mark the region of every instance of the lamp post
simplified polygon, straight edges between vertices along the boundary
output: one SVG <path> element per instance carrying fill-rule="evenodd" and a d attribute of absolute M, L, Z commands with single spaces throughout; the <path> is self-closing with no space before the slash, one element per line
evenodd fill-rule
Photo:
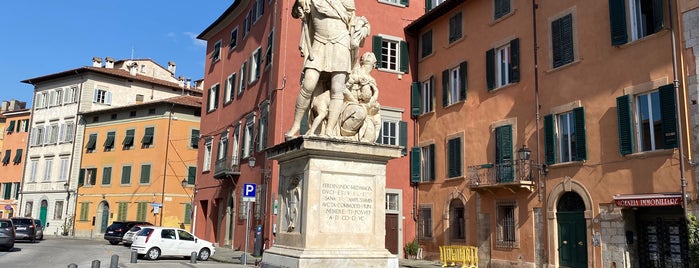
<path fill-rule="evenodd" d="M 531 170 L 533 166 L 535 168 L 542 173 L 539 173 L 545 177 L 548 173 L 548 168 L 546 164 L 532 163 L 531 158 L 531 150 L 524 145 L 517 151 L 518 160 L 522 173 L 523 177 L 531 181 L 532 177 Z"/>

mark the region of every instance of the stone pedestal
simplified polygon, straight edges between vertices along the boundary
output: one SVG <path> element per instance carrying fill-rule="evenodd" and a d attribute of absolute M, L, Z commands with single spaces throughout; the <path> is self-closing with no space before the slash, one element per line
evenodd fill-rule
<path fill-rule="evenodd" d="M 275 244 L 263 253 L 262 266 L 271 268 L 284 267 L 296 268 L 329 267 L 367 267 L 398 268 L 398 259 L 385 248 L 385 205 L 386 165 L 388 160 L 402 156 L 400 147 L 351 142 L 313 137 L 300 137 L 268 149 L 268 158 L 278 160 L 280 165 L 279 192 L 280 203 Z"/>

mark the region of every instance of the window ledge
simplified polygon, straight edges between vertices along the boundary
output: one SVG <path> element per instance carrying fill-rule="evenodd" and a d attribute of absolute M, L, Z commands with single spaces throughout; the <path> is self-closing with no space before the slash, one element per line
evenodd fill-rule
<path fill-rule="evenodd" d="M 569 63 L 553 68 L 549 69 L 543 72 L 547 74 L 554 73 L 562 69 L 564 69 L 570 66 L 572 66 L 580 64 L 583 60 L 584 59 L 575 59 L 575 60 Z"/>
<path fill-rule="evenodd" d="M 382 4 L 385 4 L 387 5 L 403 8 L 407 6 L 401 4 L 395 3 L 379 0 L 378 2 Z"/>
<path fill-rule="evenodd" d="M 453 46 L 454 46 L 459 43 L 460 43 L 466 39 L 467 35 L 466 35 L 462 33 L 462 36 L 457 39 L 453 41 L 449 41 L 449 43 L 448 45 L 444 47 L 444 49 L 448 49 Z"/>
<path fill-rule="evenodd" d="M 568 162 L 565 162 L 555 163 L 547 166 L 550 168 L 562 168 L 576 166 L 581 166 L 586 162 L 584 161 L 572 161 Z"/>
<path fill-rule="evenodd" d="M 396 70 L 389 69 L 385 68 L 377 68 L 378 71 L 389 72 L 387 73 L 392 73 L 400 75 L 404 74 L 403 72 Z"/>
<path fill-rule="evenodd" d="M 520 82 L 516 82 L 514 83 L 509 83 L 509 84 L 494 88 L 494 89 L 487 91 L 490 93 L 496 93 L 494 92 L 502 90 L 506 88 L 512 87 L 518 84 Z"/>
<path fill-rule="evenodd" d="M 630 47 L 643 42 L 643 41 L 658 38 L 665 35 L 671 31 L 667 28 L 663 28 L 663 29 L 657 32 L 643 37 L 638 39 L 629 41 L 626 43 L 621 45 L 617 45 L 616 47 L 621 48 L 625 48 Z"/>
<path fill-rule="evenodd" d="M 420 118 L 433 115 L 435 113 L 434 109 L 432 110 L 431 111 L 419 114 L 417 117 Z"/>
<path fill-rule="evenodd" d="M 502 16 L 502 17 L 495 19 L 488 24 L 488 26 L 492 26 L 491 27 L 508 18 L 515 15 L 514 14 L 517 12 L 517 9 L 513 9 L 510 13 L 507 14 Z"/>
<path fill-rule="evenodd" d="M 672 148 L 674 149 L 663 149 L 651 151 L 639 152 L 634 153 L 626 155 L 625 156 L 625 157 L 632 158 L 646 158 L 660 156 L 670 155 L 674 154 L 674 153 L 676 149 Z"/>
<path fill-rule="evenodd" d="M 434 50 L 431 53 L 425 56 L 420 58 L 418 61 L 420 63 L 430 58 L 434 57 L 434 55 L 438 52 Z"/>
<path fill-rule="evenodd" d="M 453 177 L 446 178 L 445 181 L 453 181 L 461 179 L 462 179 L 466 178 L 462 175 L 461 176 Z"/>

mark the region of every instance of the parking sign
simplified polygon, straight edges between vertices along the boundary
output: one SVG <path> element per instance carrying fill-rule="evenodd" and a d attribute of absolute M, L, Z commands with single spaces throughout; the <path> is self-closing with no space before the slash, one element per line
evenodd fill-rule
<path fill-rule="evenodd" d="M 243 193 L 243 201 L 252 202 L 254 202 L 256 198 L 256 184 L 244 184 Z"/>

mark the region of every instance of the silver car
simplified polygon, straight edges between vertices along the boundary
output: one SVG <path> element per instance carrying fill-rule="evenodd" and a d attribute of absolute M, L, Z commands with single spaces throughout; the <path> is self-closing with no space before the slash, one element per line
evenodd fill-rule
<path fill-rule="evenodd" d="M 132 244 L 134 236 L 144 227 L 147 226 L 152 226 L 150 225 L 135 225 L 125 233 L 122 239 L 123 244 L 128 247 Z"/>
<path fill-rule="evenodd" d="M 34 221 L 36 228 L 36 239 L 38 240 L 42 240 L 44 239 L 43 234 L 44 226 L 41 221 L 42 220 L 36 219 L 34 219 Z"/>
<path fill-rule="evenodd" d="M 15 237 L 15 230 L 12 221 L 9 219 L 0 219 L 0 249 L 6 251 L 10 250 L 14 247 Z"/>

